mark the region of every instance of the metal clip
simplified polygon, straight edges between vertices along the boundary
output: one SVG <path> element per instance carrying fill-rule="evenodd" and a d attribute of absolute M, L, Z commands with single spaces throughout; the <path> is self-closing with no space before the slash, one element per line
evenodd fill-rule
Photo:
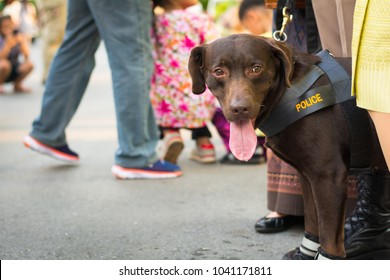
<path fill-rule="evenodd" d="M 289 14 L 287 11 L 287 7 L 284 7 L 282 11 L 283 16 L 283 20 L 281 29 L 280 30 L 276 30 L 273 34 L 273 38 L 277 41 L 285 42 L 287 40 L 287 36 L 285 32 L 284 32 L 286 27 L 288 23 L 292 21 L 293 17 L 293 15 Z"/>

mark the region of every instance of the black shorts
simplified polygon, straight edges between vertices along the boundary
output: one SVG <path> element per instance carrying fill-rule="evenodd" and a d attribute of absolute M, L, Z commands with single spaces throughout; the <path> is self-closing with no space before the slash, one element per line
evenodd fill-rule
<path fill-rule="evenodd" d="M 15 81 L 15 79 L 19 77 L 20 74 L 18 70 L 20 64 L 12 64 L 12 67 L 10 75 L 8 77 L 5 82 L 10 82 Z"/>

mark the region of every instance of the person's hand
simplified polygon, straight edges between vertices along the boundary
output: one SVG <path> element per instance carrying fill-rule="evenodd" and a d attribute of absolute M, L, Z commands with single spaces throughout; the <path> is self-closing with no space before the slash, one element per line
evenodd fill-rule
<path fill-rule="evenodd" d="M 21 41 L 20 40 L 18 37 L 18 35 L 15 36 L 13 33 L 8 33 L 4 35 L 5 39 L 5 45 L 10 48 L 11 48 L 17 44 L 17 43 Z"/>
<path fill-rule="evenodd" d="M 18 34 L 14 35 L 14 37 L 17 43 L 25 43 L 26 39 L 24 35 L 20 33 L 16 33 Z"/>

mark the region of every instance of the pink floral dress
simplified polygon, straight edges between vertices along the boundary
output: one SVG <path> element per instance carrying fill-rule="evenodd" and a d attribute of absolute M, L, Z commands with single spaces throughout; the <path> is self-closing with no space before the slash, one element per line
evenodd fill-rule
<path fill-rule="evenodd" d="M 170 128 L 197 128 L 205 126 L 207 121 L 211 119 L 215 110 L 215 99 L 209 90 L 199 96 L 192 93 L 192 85 L 190 76 L 188 72 L 188 62 L 191 49 L 196 46 L 205 43 L 207 38 L 210 36 L 216 37 L 216 33 L 213 34 L 209 32 L 215 30 L 211 20 L 206 14 L 195 13 L 184 10 L 176 10 L 159 15 L 156 15 L 155 24 L 155 30 L 153 36 L 155 67 L 155 72 L 152 81 L 151 98 L 157 122 L 159 126 Z"/>

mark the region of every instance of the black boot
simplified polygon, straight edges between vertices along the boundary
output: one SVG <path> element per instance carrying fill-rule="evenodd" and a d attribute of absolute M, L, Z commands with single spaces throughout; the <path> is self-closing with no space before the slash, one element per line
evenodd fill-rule
<path fill-rule="evenodd" d="M 345 226 L 345 246 L 347 259 L 390 259 L 390 173 L 387 171 L 372 171 L 372 172 L 360 175 L 358 179 L 358 200 L 354 212 L 347 218 Z"/>

